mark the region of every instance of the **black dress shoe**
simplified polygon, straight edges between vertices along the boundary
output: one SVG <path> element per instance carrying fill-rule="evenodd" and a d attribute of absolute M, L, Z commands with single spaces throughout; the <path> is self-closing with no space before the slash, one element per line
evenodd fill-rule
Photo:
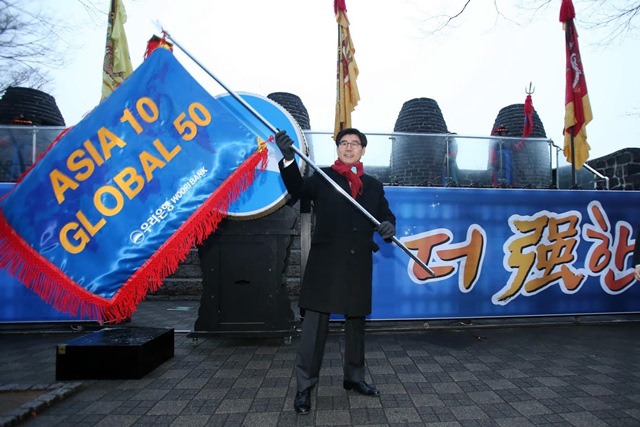
<path fill-rule="evenodd" d="M 369 385 L 364 381 L 358 382 L 353 382 L 344 380 L 343 385 L 344 389 L 349 390 L 353 390 L 363 395 L 368 396 L 380 396 L 380 391 L 376 387 Z"/>
<path fill-rule="evenodd" d="M 294 408 L 297 414 L 308 414 L 311 408 L 310 397 L 310 389 L 307 389 L 301 392 L 297 392 L 294 401 Z"/>

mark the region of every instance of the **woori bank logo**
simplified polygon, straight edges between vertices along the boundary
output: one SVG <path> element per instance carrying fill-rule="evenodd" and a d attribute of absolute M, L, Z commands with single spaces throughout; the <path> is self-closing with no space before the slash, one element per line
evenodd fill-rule
<path fill-rule="evenodd" d="M 145 236 L 143 232 L 139 230 L 134 230 L 130 235 L 130 239 L 132 243 L 136 244 L 140 244 L 145 240 Z"/>

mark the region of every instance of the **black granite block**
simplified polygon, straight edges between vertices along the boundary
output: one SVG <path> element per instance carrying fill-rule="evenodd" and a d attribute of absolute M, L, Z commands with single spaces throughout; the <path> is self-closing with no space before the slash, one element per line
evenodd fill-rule
<path fill-rule="evenodd" d="M 56 380 L 103 379 L 139 379 L 166 361 L 174 356 L 174 330 L 165 328 L 106 328 L 56 346 Z"/>

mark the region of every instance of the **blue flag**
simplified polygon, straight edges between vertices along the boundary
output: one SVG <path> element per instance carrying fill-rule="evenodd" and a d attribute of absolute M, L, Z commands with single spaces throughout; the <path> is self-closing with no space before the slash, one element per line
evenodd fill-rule
<path fill-rule="evenodd" d="M 0 203 L 0 266 L 61 311 L 115 322 L 129 317 L 148 292 L 159 288 L 164 277 L 173 273 L 192 247 L 213 232 L 229 206 L 252 182 L 256 173 L 266 167 L 267 151 L 263 136 L 272 137 L 266 126 L 261 129 L 238 112 L 237 102 L 228 97 L 221 101 L 208 94 L 166 49 L 157 49 L 138 69 L 84 119 L 57 139 L 44 155 Z"/>

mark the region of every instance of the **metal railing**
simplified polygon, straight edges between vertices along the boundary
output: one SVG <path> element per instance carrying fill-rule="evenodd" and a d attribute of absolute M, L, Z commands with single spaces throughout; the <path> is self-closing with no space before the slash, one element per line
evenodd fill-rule
<path fill-rule="evenodd" d="M 551 139 L 480 136 L 449 134 L 379 133 L 367 133 L 368 143 L 363 161 L 368 172 L 376 176 L 385 183 L 396 185 L 466 187 L 569 188 L 573 186 L 567 177 L 570 167 L 559 154 L 561 150 Z M 5 126 L 0 126 L 0 182 L 15 182 L 47 149 L 51 143 L 66 128 L 39 126 Z M 336 148 L 332 133 L 304 130 L 303 134 L 312 160 L 319 166 L 330 166 L 336 160 Z M 585 164 L 578 172 L 578 183 L 585 188 L 590 186 L 609 189 L 609 178 Z"/>
<path fill-rule="evenodd" d="M 363 159 L 366 171 L 387 184 L 418 186 L 479 187 L 555 188 L 553 168 L 552 140 L 540 138 L 497 137 L 450 134 L 380 133 L 367 133 L 368 144 Z M 336 149 L 332 133 L 328 132 L 304 131 L 306 141 L 310 148 L 312 159 L 317 165 L 326 166 L 332 164 L 336 157 Z"/>
<path fill-rule="evenodd" d="M 585 163 L 581 169 L 576 170 L 576 179 L 575 186 L 572 180 L 571 171 L 571 164 L 564 159 L 564 155 L 559 155 L 564 149 L 551 142 L 551 147 L 555 150 L 556 166 L 556 179 L 558 188 L 573 188 L 576 186 L 579 188 L 586 188 L 590 187 L 595 190 L 600 189 L 610 190 L 610 178 L 602 174 Z M 604 185 L 599 185 L 604 182 Z"/>
<path fill-rule="evenodd" d="M 66 127 L 24 126 L 0 126 L 0 182 L 16 182 L 24 172 L 29 169 L 62 131 Z"/>

